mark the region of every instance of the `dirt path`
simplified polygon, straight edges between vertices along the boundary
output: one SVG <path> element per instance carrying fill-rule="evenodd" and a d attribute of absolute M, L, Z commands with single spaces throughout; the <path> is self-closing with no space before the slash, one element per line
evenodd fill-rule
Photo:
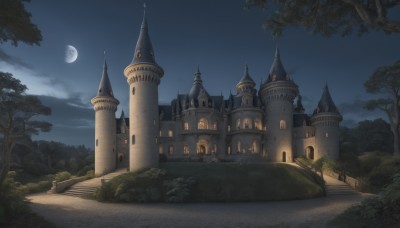
<path fill-rule="evenodd" d="M 186 204 L 124 204 L 102 203 L 91 200 L 56 194 L 39 194 L 29 196 L 28 199 L 32 202 L 31 206 L 34 211 L 59 227 L 89 228 L 114 227 L 213 227 L 326 227 L 328 221 L 351 205 L 359 202 L 368 195 L 359 194 L 331 196 L 327 197 L 307 200 L 251 203 L 208 203 Z"/>

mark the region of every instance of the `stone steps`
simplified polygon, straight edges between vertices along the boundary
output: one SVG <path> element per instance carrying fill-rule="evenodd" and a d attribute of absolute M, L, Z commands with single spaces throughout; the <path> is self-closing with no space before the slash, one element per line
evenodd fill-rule
<path fill-rule="evenodd" d="M 61 194 L 66 195 L 78 197 L 82 197 L 94 194 L 99 187 L 100 189 L 101 183 L 102 178 L 106 181 L 108 181 L 115 177 L 120 175 L 126 173 L 126 170 L 117 170 L 116 172 L 110 173 L 101 177 L 96 178 L 83 181 L 71 186 L 71 187 Z"/>
<path fill-rule="evenodd" d="M 325 187 L 327 195 L 327 196 L 340 195 L 352 195 L 359 194 L 359 193 L 346 184 L 334 185 L 326 184 Z"/>

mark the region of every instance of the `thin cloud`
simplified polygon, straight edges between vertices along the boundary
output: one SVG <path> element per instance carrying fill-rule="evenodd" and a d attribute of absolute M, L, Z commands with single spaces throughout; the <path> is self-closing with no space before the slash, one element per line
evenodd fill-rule
<path fill-rule="evenodd" d="M 26 63 L 20 59 L 16 57 L 14 57 L 8 54 L 2 49 L 0 47 L 0 61 L 1 61 L 17 68 L 24 68 L 32 70 L 34 69 L 32 66 Z"/>

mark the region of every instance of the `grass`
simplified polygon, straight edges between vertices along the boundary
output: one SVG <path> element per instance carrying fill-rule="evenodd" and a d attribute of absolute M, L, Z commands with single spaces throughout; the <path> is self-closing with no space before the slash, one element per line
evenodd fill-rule
<path fill-rule="evenodd" d="M 294 166 L 280 163 L 258 163 L 252 164 L 222 163 L 213 163 L 209 164 L 199 163 L 163 163 L 160 168 L 166 170 L 168 174 L 172 176 L 193 177 L 197 180 L 192 192 L 192 197 L 193 201 L 222 201 L 226 202 L 237 201 L 262 201 L 303 199 L 317 197 L 323 195 L 323 189 L 302 169 Z"/>
<path fill-rule="evenodd" d="M 130 202 L 229 202 L 262 201 L 291 200 L 304 199 L 323 196 L 323 187 L 314 182 L 313 177 L 302 169 L 292 165 L 277 163 L 242 164 L 232 163 L 214 163 L 210 164 L 202 163 L 198 163 L 171 162 L 161 164 L 159 169 L 149 169 L 131 173 L 124 174 L 113 179 L 104 186 L 97 194 L 97 199 L 101 201 Z"/>

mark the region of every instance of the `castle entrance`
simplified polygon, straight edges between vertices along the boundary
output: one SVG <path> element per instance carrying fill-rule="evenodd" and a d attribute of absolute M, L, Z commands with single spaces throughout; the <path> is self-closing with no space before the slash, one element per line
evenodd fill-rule
<path fill-rule="evenodd" d="M 308 146 L 306 149 L 306 157 L 309 159 L 314 160 L 314 148 L 312 146 Z"/>

